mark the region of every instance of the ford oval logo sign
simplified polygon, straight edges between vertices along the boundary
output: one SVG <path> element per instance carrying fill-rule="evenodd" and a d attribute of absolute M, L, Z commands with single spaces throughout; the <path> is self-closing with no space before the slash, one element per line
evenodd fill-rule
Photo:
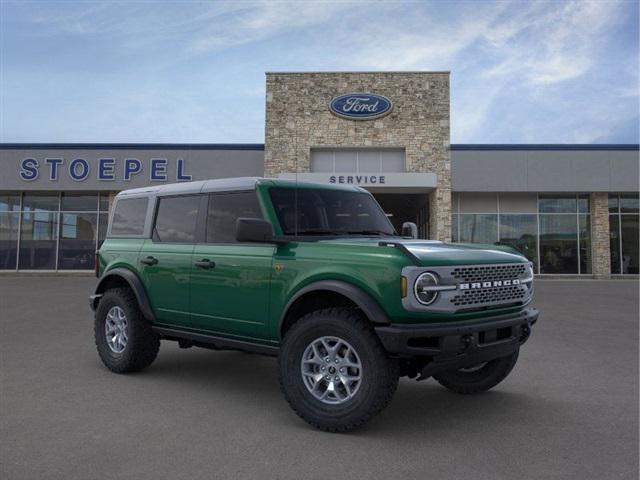
<path fill-rule="evenodd" d="M 391 100 L 384 96 L 367 93 L 351 93 L 349 94 L 341 95 L 333 98 L 329 105 L 330 111 L 337 116 L 348 119 L 359 120 L 367 120 L 379 118 L 390 113 L 393 107 Z"/>

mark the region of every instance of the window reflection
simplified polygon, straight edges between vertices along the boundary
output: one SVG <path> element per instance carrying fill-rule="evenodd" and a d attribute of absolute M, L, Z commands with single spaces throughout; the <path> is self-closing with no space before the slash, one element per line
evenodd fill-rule
<path fill-rule="evenodd" d="M 58 264 L 58 269 L 91 269 L 93 265 L 96 246 L 97 213 L 65 213 L 64 211 L 61 215 L 61 228 L 59 245 Z"/>
<path fill-rule="evenodd" d="M 0 212 L 0 270 L 12 270 L 16 268 L 19 219 L 19 213 Z"/>
<path fill-rule="evenodd" d="M 465 243 L 485 243 L 492 244 L 498 241 L 497 215 L 493 214 L 461 214 L 459 224 L 459 241 Z"/>
<path fill-rule="evenodd" d="M 639 274 L 639 258 L 640 254 L 639 249 L 639 219 L 638 215 L 621 215 L 621 247 L 622 251 L 621 262 L 622 274 Z"/>
<path fill-rule="evenodd" d="M 58 213 L 39 211 L 32 212 L 28 211 L 23 211 L 22 216 L 22 226 L 19 256 L 19 269 L 55 269 L 57 231 L 58 225 Z"/>
<path fill-rule="evenodd" d="M 537 220 L 536 215 L 530 214 L 508 214 L 504 215 L 500 215 L 500 243 L 514 247 L 536 265 L 535 270 L 537 270 Z"/>
<path fill-rule="evenodd" d="M 609 218 L 610 238 L 611 274 L 639 274 L 640 245 L 639 240 L 639 203 L 637 194 L 609 194 L 610 214 Z"/>
<path fill-rule="evenodd" d="M 540 257 L 541 273 L 558 273 L 565 274 L 578 273 L 578 255 L 577 224 L 575 215 L 550 215 L 540 215 Z"/>

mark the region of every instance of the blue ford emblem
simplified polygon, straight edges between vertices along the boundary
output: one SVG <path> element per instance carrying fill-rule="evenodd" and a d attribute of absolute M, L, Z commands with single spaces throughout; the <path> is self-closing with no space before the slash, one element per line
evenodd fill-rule
<path fill-rule="evenodd" d="M 337 116 L 344 118 L 358 120 L 368 120 L 381 117 L 389 113 L 393 107 L 391 100 L 384 96 L 367 93 L 351 93 L 334 97 L 329 104 L 330 111 Z"/>

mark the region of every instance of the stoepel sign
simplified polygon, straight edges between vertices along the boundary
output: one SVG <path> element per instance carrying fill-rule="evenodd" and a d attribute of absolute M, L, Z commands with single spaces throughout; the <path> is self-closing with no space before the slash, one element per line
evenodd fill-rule
<path fill-rule="evenodd" d="M 25 158 L 20 163 L 20 178 L 24 181 L 33 181 L 39 178 L 41 168 L 48 170 L 48 180 L 57 182 L 61 171 L 65 171 L 72 180 L 79 182 L 86 180 L 92 173 L 92 164 L 83 158 L 76 158 L 67 163 L 64 158 L 45 158 L 42 163 L 34 158 Z M 129 181 L 146 170 L 143 162 L 138 159 L 130 158 L 125 159 L 120 168 L 118 160 L 112 158 L 102 158 L 97 161 L 93 174 L 99 181 L 114 181 L 120 179 Z M 170 180 L 168 169 L 169 161 L 165 158 L 152 158 L 149 163 L 148 168 L 150 181 L 166 181 Z M 193 177 L 185 172 L 185 159 L 176 159 L 175 181 L 191 181 Z"/>
<path fill-rule="evenodd" d="M 341 95 L 333 98 L 329 104 L 329 108 L 332 113 L 343 118 L 355 120 L 369 120 L 379 118 L 388 114 L 393 109 L 393 103 L 385 96 L 368 93 L 348 93 L 350 94 Z"/>

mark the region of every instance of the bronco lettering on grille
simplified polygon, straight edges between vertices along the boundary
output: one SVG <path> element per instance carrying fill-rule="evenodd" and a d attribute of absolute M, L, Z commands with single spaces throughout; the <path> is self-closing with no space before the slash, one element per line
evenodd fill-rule
<path fill-rule="evenodd" d="M 512 279 L 510 280 L 484 281 L 485 282 L 460 283 L 458 288 L 461 290 L 468 290 L 498 287 L 518 285 L 522 282 L 518 279 Z"/>

